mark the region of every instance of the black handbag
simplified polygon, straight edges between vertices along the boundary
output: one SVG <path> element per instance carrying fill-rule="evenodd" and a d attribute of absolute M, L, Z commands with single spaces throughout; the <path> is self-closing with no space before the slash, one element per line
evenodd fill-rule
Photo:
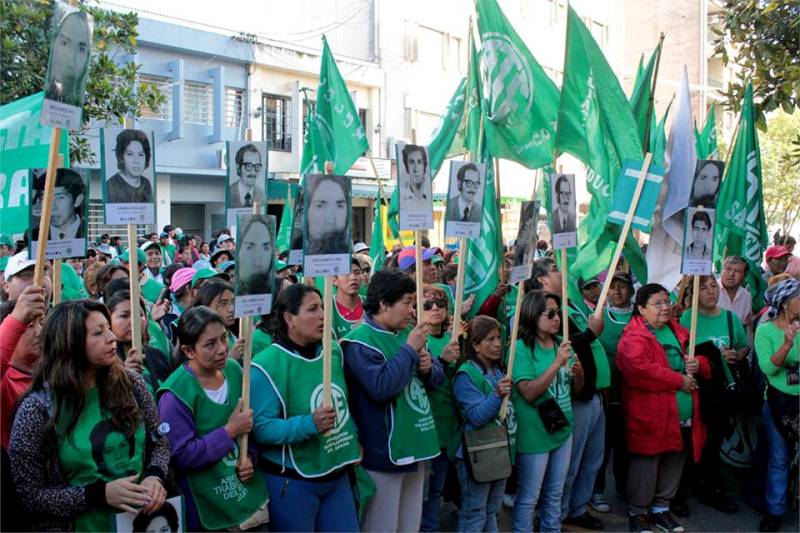
<path fill-rule="evenodd" d="M 537 411 L 545 429 L 549 433 L 556 433 L 570 424 L 562 410 L 554 398 L 548 398 L 536 404 L 535 407 Z"/>
<path fill-rule="evenodd" d="M 800 404 L 798 396 L 787 394 L 767 383 L 767 388 L 766 395 L 769 408 L 773 421 L 778 431 L 788 443 L 797 443 L 800 435 Z"/>

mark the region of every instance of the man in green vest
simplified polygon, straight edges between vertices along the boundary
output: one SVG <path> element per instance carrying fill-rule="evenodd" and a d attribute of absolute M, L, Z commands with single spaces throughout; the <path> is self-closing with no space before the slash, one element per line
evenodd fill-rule
<path fill-rule="evenodd" d="M 431 327 L 423 323 L 411 329 L 409 325 L 413 317 L 416 285 L 413 279 L 398 269 L 387 269 L 375 273 L 370 282 L 364 307 L 366 314 L 363 322 L 342 340 L 348 385 L 350 409 L 357 428 L 364 455 L 362 465 L 377 487 L 376 494 L 366 507 L 361 531 L 419 531 L 421 517 L 425 471 L 424 465 L 417 464 L 439 455 L 439 445 L 432 411 L 426 388 L 439 386 L 443 382 L 444 372 L 440 362 L 431 358 L 424 345 Z"/>

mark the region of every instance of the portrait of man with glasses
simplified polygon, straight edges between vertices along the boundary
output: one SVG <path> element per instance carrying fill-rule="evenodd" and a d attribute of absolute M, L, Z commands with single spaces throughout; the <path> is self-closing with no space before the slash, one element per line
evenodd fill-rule
<path fill-rule="evenodd" d="M 574 199 L 574 190 L 573 183 L 569 180 L 569 175 L 561 174 L 556 178 L 555 183 L 552 189 L 552 203 L 553 207 L 552 218 L 552 227 L 554 235 L 555 234 L 576 232 L 576 213 Z"/>
<path fill-rule="evenodd" d="M 463 163 L 456 171 L 453 179 L 453 171 L 451 169 L 451 182 L 446 214 L 446 221 L 453 222 L 481 223 L 482 209 L 483 181 L 482 174 L 477 165 L 473 163 Z M 453 162 L 454 170 L 459 162 Z"/>
<path fill-rule="evenodd" d="M 255 201 L 263 206 L 265 199 L 265 183 L 262 160 L 261 151 L 252 143 L 248 143 L 237 149 L 235 157 L 235 173 L 238 178 L 230 184 L 230 208 L 244 208 L 251 207 Z"/>

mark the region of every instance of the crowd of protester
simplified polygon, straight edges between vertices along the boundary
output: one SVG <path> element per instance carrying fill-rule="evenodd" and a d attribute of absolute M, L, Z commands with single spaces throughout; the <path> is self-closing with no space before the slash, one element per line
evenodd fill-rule
<path fill-rule="evenodd" d="M 566 305 L 568 340 L 562 337 L 562 277 L 543 240 L 538 246 L 532 276 L 524 282 L 513 370 L 507 373 L 511 325 L 519 290 L 502 281 L 484 302 L 470 296 L 455 310 L 458 253 L 422 243 L 422 264 L 416 264 L 414 247 L 394 247 L 376 272 L 366 243 L 355 243 L 350 273 L 334 277 L 331 407 L 322 404 L 324 310 L 321 292 L 283 250 L 277 257 L 272 312 L 254 320 L 250 407 L 242 405 L 242 359 L 246 346 L 233 311 L 236 245 L 229 230 L 216 231 L 210 242 L 168 226 L 126 251 L 120 238 L 103 235 L 84 258 L 63 262 L 61 303 L 53 306 L 52 266 L 47 266 L 43 286 L 34 286 L 34 266 L 23 247 L 0 235 L 0 325 L 3 530 L 109 530 L 113 515 L 125 511 L 155 516 L 168 497 L 183 495 L 186 530 L 357 531 L 439 531 L 443 508 L 458 514 L 458 531 L 497 531 L 500 509 L 508 506 L 513 531 L 560 531 L 562 524 L 601 531 L 612 491 L 627 505 L 631 531 L 683 531 L 680 520 L 703 509 L 688 507 L 690 493 L 702 505 L 730 514 L 739 511 L 733 491 L 763 514 L 760 524 L 741 524 L 750 530 L 777 531 L 788 508 L 797 504 L 798 411 L 800 391 L 800 257 L 793 255 L 795 239 L 781 236 L 766 251 L 761 273 L 767 290 L 754 298 L 744 283 L 750 264 L 740 256 L 725 257 L 718 276 L 700 277 L 695 347 L 690 349 L 692 282 L 687 277 L 676 288 L 640 282 L 625 269 L 575 281 L 576 294 Z M 485 480 L 477 471 L 468 435 L 503 427 L 511 468 L 501 478 Z M 137 253 L 141 316 L 131 317 L 130 256 Z M 422 268 L 423 309 L 416 309 L 415 268 Z M 608 305 L 595 314 L 602 284 L 611 276 Z M 505 254 L 501 280 L 507 279 L 514 255 L 513 242 Z M 132 331 L 138 319 L 144 348 L 134 348 Z M 248 437 L 247 456 L 239 457 L 239 440 Z M 457 320 L 462 336 L 451 338 Z"/>

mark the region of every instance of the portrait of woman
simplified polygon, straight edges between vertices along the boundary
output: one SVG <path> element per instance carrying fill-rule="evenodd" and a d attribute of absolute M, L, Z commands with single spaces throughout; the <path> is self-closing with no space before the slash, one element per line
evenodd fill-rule
<path fill-rule="evenodd" d="M 152 170 L 148 171 L 152 162 L 152 154 L 150 140 L 147 133 L 141 130 L 124 129 L 117 136 L 114 151 L 118 172 L 106 180 L 106 203 L 153 203 Z"/>
<path fill-rule="evenodd" d="M 237 257 L 237 296 L 256 294 L 272 294 L 273 277 L 275 220 L 273 216 L 261 215 L 253 215 L 239 218 L 245 221 L 238 235 L 239 250 Z"/>
<path fill-rule="evenodd" d="M 48 73 L 45 85 L 45 99 L 65 103 L 72 106 L 82 107 L 88 71 L 92 41 L 92 19 L 86 12 L 76 12 L 67 13 L 61 21 L 51 43 L 51 50 L 48 67 Z"/>

